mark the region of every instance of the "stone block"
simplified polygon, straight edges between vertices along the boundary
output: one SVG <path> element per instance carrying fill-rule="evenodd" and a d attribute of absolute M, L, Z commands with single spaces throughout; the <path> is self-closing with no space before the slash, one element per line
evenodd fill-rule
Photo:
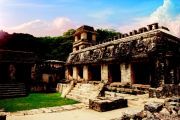
<path fill-rule="evenodd" d="M 169 92 L 170 88 L 169 84 L 164 84 L 163 87 L 163 95 L 165 98 L 169 97 Z"/>
<path fill-rule="evenodd" d="M 65 97 L 74 87 L 74 81 L 71 81 L 69 86 L 65 88 L 67 89 L 63 90 L 63 92 L 61 96 L 61 97 Z"/>
<path fill-rule="evenodd" d="M 101 97 L 98 99 L 96 99 L 92 100 L 94 99 L 89 99 L 89 108 L 99 112 L 102 112 L 115 109 L 117 108 L 126 107 L 127 105 L 127 99 L 125 99 L 122 97 L 114 97 L 116 98 L 109 97 L 103 98 L 105 97 Z"/>
<path fill-rule="evenodd" d="M 144 108 L 145 111 L 150 111 L 151 113 L 158 112 L 162 109 L 163 106 L 161 106 L 163 105 L 156 102 L 152 101 L 152 102 L 145 103 Z"/>
<path fill-rule="evenodd" d="M 125 88 L 125 92 L 128 93 L 133 93 L 133 89 Z"/>
<path fill-rule="evenodd" d="M 154 98 L 154 96 L 156 88 L 149 88 L 149 98 Z"/>
<path fill-rule="evenodd" d="M 116 87 L 111 87 L 111 91 L 115 92 L 116 91 Z"/>
<path fill-rule="evenodd" d="M 142 119 L 143 118 L 143 114 L 142 110 L 127 110 L 122 113 L 123 114 L 122 118 L 123 116 L 123 119 Z"/>
<path fill-rule="evenodd" d="M 136 95 L 137 95 L 141 94 L 141 90 L 133 90 L 132 93 Z"/>
<path fill-rule="evenodd" d="M 164 88 L 160 87 L 158 88 L 157 88 L 155 92 L 156 92 L 156 97 L 158 98 L 162 98 L 163 97 L 162 90 Z"/>
<path fill-rule="evenodd" d="M 178 91 L 178 85 L 174 85 L 174 89 L 175 87 L 174 92 L 174 96 L 178 96 L 177 97 L 179 96 Z"/>
<path fill-rule="evenodd" d="M 120 88 L 117 88 L 117 92 L 119 93 L 120 92 Z"/>
<path fill-rule="evenodd" d="M 167 118 L 165 119 L 169 118 L 170 114 L 170 112 L 165 108 L 164 108 L 160 111 L 159 116 L 160 119 L 164 119 Z"/>
<path fill-rule="evenodd" d="M 117 85 L 115 84 L 110 84 L 111 87 L 117 87 Z"/>
<path fill-rule="evenodd" d="M 121 93 L 125 92 L 125 88 L 119 88 L 119 89 Z"/>
<path fill-rule="evenodd" d="M 169 95 L 170 97 L 174 96 L 175 92 L 175 85 L 174 84 L 170 84 L 169 87 Z"/>

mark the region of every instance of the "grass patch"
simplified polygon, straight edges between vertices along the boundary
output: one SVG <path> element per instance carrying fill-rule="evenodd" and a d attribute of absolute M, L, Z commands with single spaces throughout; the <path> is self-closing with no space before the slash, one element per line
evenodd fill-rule
<path fill-rule="evenodd" d="M 65 105 L 79 103 L 76 101 L 65 98 L 60 97 L 61 95 L 61 93 L 35 93 L 33 94 L 29 94 L 29 96 L 25 97 L 13 98 L 5 99 L 1 99 L 0 102 L 0 108 L 5 108 L 7 112 L 11 112 L 25 110 L 35 109 L 48 107 L 59 106 Z"/>

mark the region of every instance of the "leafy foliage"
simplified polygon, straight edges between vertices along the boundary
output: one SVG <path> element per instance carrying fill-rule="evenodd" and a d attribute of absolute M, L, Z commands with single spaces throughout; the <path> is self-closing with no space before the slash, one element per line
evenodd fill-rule
<path fill-rule="evenodd" d="M 44 37 L 35 37 L 32 35 L 28 34 L 18 33 L 8 34 L 7 32 L 1 31 L 0 32 L 0 43 L 1 49 L 11 50 L 20 51 L 34 52 L 38 57 L 39 61 L 42 61 L 51 59 L 55 59 L 65 61 L 68 57 L 69 53 L 73 52 L 72 51 L 72 43 L 74 42 L 74 38 L 73 34 L 77 31 L 73 29 L 71 29 L 66 32 L 63 33 L 63 36 L 52 37 L 48 36 Z M 97 41 L 101 41 L 110 37 L 117 36 L 115 35 L 121 34 L 121 33 L 114 31 L 116 30 L 110 29 L 104 29 L 104 31 L 101 27 L 101 29 L 97 29 L 95 30 L 98 34 L 96 39 Z"/>
<path fill-rule="evenodd" d="M 97 42 L 102 41 L 111 37 L 116 36 L 119 34 L 122 34 L 120 32 L 116 32 L 116 30 L 112 29 L 104 29 L 104 31 L 101 27 L 101 29 L 96 29 L 95 31 L 99 34 L 96 36 L 96 40 L 99 41 Z"/>

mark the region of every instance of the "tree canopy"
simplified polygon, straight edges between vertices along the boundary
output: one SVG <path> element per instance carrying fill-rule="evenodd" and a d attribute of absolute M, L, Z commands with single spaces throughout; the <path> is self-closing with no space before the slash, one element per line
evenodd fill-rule
<path fill-rule="evenodd" d="M 0 45 L 1 49 L 12 50 L 19 51 L 23 51 L 34 52 L 38 57 L 39 61 L 42 61 L 52 59 L 60 60 L 65 61 L 68 57 L 69 53 L 73 52 L 72 51 L 72 43 L 73 43 L 75 38 L 74 38 L 73 34 L 77 31 L 75 29 L 71 29 L 66 32 L 63 33 L 63 36 L 52 37 L 48 36 L 44 37 L 35 37 L 32 35 L 28 34 L 18 33 L 8 34 L 7 32 L 1 31 L 0 32 Z M 101 29 L 96 29 L 95 31 L 99 34 L 95 37 L 97 41 L 101 41 L 108 38 L 121 34 L 120 32 L 116 32 L 115 30 L 111 29 L 104 29 L 104 31 L 101 27 Z"/>

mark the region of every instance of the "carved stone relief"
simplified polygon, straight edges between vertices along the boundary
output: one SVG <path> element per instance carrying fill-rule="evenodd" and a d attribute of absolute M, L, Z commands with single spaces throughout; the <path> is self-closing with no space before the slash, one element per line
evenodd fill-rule
<path fill-rule="evenodd" d="M 88 50 L 80 53 L 75 54 L 71 54 L 68 59 L 67 62 L 68 63 L 80 62 L 91 61 L 100 60 L 100 59 L 104 60 L 112 58 L 121 58 L 126 56 L 129 55 L 133 56 L 133 55 L 145 53 L 151 52 L 155 50 L 154 48 L 156 47 L 156 41 L 157 37 L 148 38 L 144 38 L 144 40 L 141 36 L 136 39 L 138 40 L 124 42 L 120 42 L 113 45 L 113 44 L 92 50 Z"/>

